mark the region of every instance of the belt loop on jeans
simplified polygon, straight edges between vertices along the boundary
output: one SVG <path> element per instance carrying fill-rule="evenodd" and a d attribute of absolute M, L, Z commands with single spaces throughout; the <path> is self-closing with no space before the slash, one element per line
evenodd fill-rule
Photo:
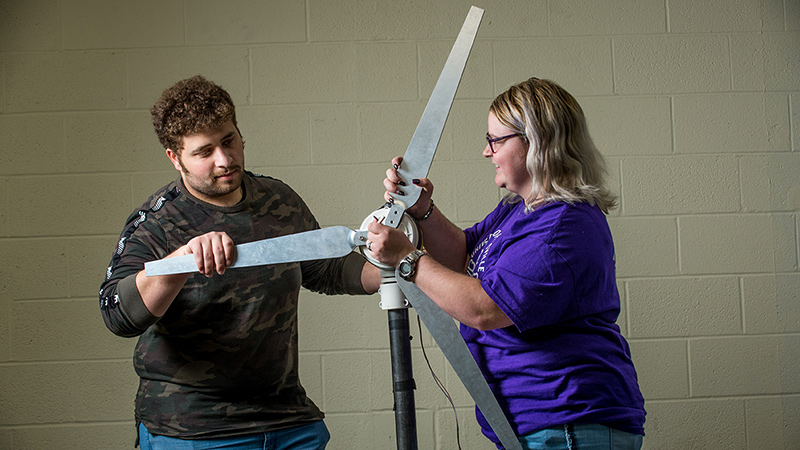
<path fill-rule="evenodd" d="M 564 426 L 565 436 L 568 450 L 575 450 L 574 443 L 574 435 L 573 428 L 571 424 L 565 424 Z"/>

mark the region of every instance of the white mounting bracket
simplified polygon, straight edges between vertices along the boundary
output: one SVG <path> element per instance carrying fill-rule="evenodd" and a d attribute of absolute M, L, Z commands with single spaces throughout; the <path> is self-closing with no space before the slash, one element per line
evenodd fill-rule
<path fill-rule="evenodd" d="M 397 283 L 394 271 L 385 270 L 381 270 L 382 281 L 378 291 L 381 298 L 379 305 L 382 310 L 386 310 L 407 309 L 412 307 Z"/>

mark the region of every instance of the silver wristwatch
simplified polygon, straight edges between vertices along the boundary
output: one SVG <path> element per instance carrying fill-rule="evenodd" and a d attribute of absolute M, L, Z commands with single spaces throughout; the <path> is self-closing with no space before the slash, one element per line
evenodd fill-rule
<path fill-rule="evenodd" d="M 416 268 L 418 260 L 423 256 L 428 254 L 420 250 L 415 250 L 404 258 L 398 265 L 398 272 L 401 278 L 407 281 L 411 281 L 414 276 L 416 272 Z"/>

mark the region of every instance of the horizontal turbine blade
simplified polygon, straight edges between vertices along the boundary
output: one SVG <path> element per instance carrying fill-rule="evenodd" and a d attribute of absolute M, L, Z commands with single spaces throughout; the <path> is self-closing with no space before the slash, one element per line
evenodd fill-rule
<path fill-rule="evenodd" d="M 412 283 L 402 279 L 398 270 L 396 273 L 397 283 L 431 334 L 467 390 L 506 450 L 523 450 L 521 445 L 467 346 L 452 318 L 434 303 L 425 293 Z"/>
<path fill-rule="evenodd" d="M 355 231 L 343 226 L 337 226 L 293 234 L 236 245 L 236 261 L 228 268 L 235 268 L 323 259 L 345 256 L 356 247 L 366 243 L 366 231 Z M 195 272 L 198 270 L 193 254 L 178 256 L 145 263 L 145 275 L 150 276 Z"/>

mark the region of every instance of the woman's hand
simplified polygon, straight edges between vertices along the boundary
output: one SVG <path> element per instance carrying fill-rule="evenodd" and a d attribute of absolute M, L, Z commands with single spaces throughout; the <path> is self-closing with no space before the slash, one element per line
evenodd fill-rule
<path fill-rule="evenodd" d="M 384 180 L 384 186 L 386 190 L 384 197 L 386 201 L 391 203 L 395 200 L 390 194 L 405 195 L 404 188 L 408 182 L 413 183 L 422 189 L 420 196 L 416 203 L 405 211 L 417 220 L 421 218 L 427 213 L 430 208 L 433 189 L 433 185 L 428 178 L 423 178 L 412 180 L 403 180 L 398 173 L 397 169 L 401 167 L 403 157 L 395 157 L 392 161 L 392 167 L 386 171 L 386 177 Z"/>
<path fill-rule="evenodd" d="M 395 228 L 383 225 L 375 221 L 368 225 L 368 249 L 373 258 L 392 267 L 397 267 L 401 260 L 416 249 L 414 245 L 403 232 Z"/>
<path fill-rule="evenodd" d="M 414 282 L 426 295 L 446 312 L 460 322 L 480 330 L 487 330 L 509 326 L 513 323 L 485 292 L 479 280 L 467 275 L 453 271 L 442 265 L 431 256 L 419 260 Z M 402 231 L 381 224 L 376 221 L 368 225 L 368 246 L 373 257 L 382 263 L 396 268 L 402 259 L 416 249 Z"/>

